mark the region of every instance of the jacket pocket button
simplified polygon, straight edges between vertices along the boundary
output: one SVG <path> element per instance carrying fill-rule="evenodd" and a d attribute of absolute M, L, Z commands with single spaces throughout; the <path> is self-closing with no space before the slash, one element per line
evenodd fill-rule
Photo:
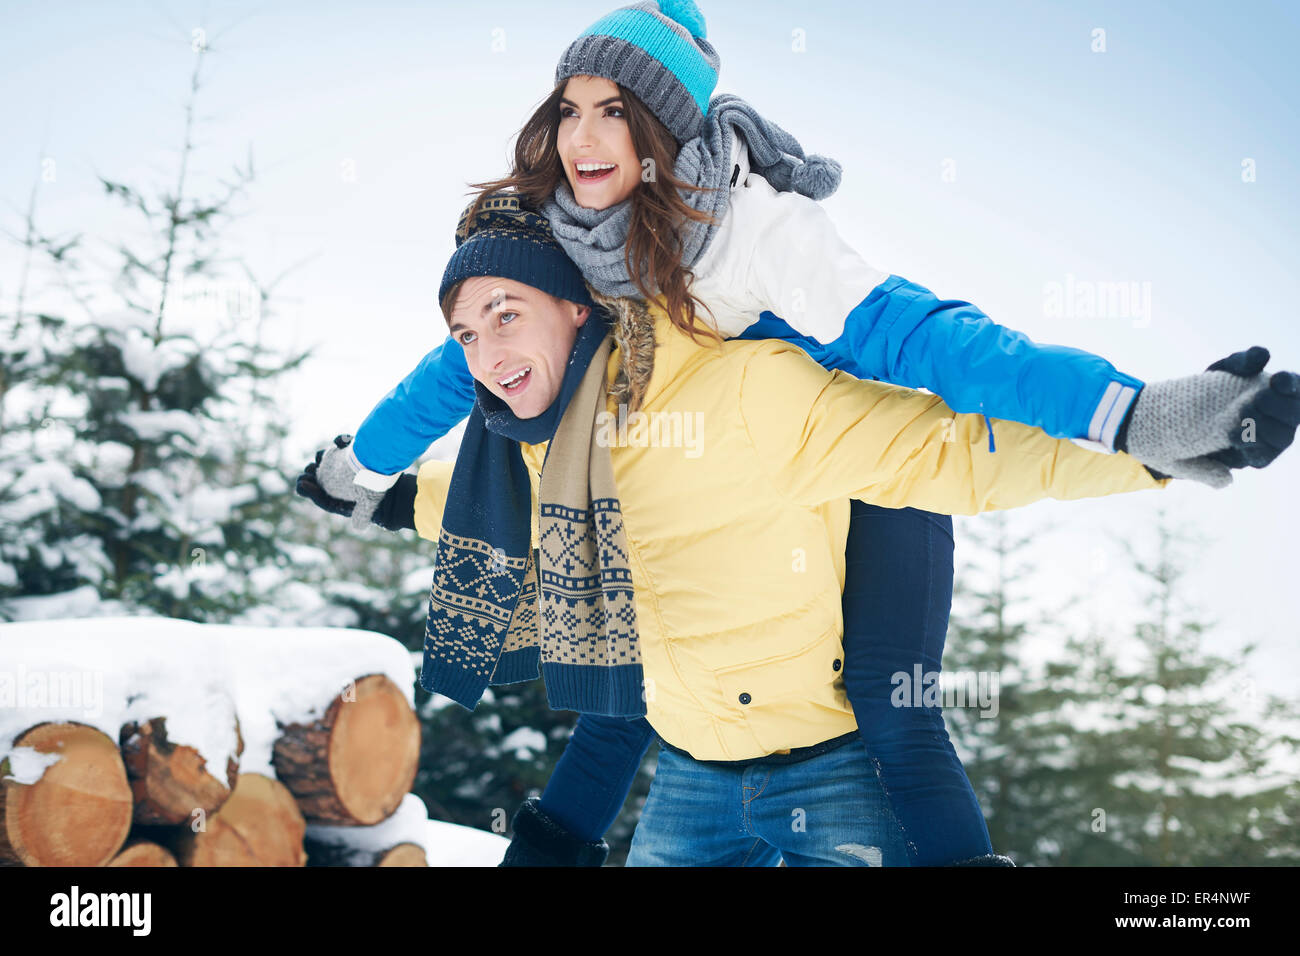
<path fill-rule="evenodd" d="M 741 693 L 738 698 L 741 704 L 749 704 L 752 699 L 750 694 L 746 693 Z"/>
<path fill-rule="evenodd" d="M 842 665 L 840 659 L 835 659 L 832 664 L 833 670 L 838 671 L 840 670 Z"/>

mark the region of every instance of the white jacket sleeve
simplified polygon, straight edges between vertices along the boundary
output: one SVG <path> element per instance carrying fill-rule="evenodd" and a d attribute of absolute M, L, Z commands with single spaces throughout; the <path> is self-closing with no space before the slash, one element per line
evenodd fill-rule
<path fill-rule="evenodd" d="M 732 156 L 740 170 L 730 194 L 730 204 L 716 235 L 697 264 L 692 292 L 712 310 L 719 331 L 726 336 L 737 336 L 765 311 L 772 311 L 797 331 L 827 344 L 842 334 L 846 318 L 889 274 L 867 263 L 840 235 L 822 204 L 795 192 L 778 192 L 760 174 L 749 172 L 747 149 L 737 136 Z"/>

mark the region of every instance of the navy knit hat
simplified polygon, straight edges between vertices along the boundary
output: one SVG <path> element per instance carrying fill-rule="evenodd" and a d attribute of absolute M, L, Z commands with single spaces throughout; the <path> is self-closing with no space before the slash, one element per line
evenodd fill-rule
<path fill-rule="evenodd" d="M 637 95 L 681 144 L 698 136 L 720 71 L 720 57 L 707 41 L 704 16 L 692 0 L 646 0 L 615 10 L 592 25 L 565 51 L 556 69 L 556 85 L 575 75 L 599 76 L 615 82 Z"/>
<path fill-rule="evenodd" d="M 509 278 L 579 305 L 594 306 L 580 270 L 553 237 L 548 220 L 524 201 L 517 193 L 508 190 L 488 194 L 472 222 L 468 219 L 472 204 L 461 215 L 456 231 L 457 248 L 446 266 L 438 295 L 440 304 L 454 284 L 466 278 L 485 276 Z"/>

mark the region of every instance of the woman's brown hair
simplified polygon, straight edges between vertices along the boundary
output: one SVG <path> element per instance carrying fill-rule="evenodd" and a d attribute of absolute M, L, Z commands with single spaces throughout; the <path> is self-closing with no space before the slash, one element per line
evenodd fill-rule
<path fill-rule="evenodd" d="M 694 339 L 701 333 L 719 342 L 723 338 L 708 324 L 697 324 L 697 305 L 707 307 L 688 292 L 692 271 L 682 264 L 678 226 L 685 220 L 714 223 L 713 216 L 690 207 L 680 196 L 677 189 L 703 190 L 672 175 L 679 147 L 671 133 L 635 95 L 618 84 L 634 149 L 644 162 L 650 160 L 655 174 L 633 191 L 625 259 L 629 276 L 646 300 L 661 296 L 670 321 Z M 469 185 L 478 190 L 468 221 L 472 221 L 487 194 L 513 188 L 536 207 L 551 196 L 560 182 L 566 179 L 557 144 L 561 102 L 567 81 L 558 85 L 529 118 L 516 137 L 512 172 L 502 179 Z"/>

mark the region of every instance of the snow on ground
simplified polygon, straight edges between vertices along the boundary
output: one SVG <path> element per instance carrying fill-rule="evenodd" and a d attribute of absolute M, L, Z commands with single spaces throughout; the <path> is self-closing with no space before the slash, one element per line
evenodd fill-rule
<path fill-rule="evenodd" d="M 0 624 L 0 761 L 12 751 L 14 739 L 35 723 L 69 720 L 97 727 L 117 743 L 122 723 L 166 716 L 169 740 L 196 748 L 213 774 L 223 780 L 226 763 L 236 747 L 234 719 L 237 713 L 245 746 L 239 770 L 275 777 L 270 758 L 281 724 L 309 722 L 321 716 L 332 700 L 354 680 L 369 674 L 384 674 L 399 687 L 413 707 L 415 674 L 409 650 L 387 635 L 347 628 L 268 628 L 208 624 L 158 617 L 102 617 Z M 12 764 L 11 773 L 23 768 L 22 782 L 34 782 L 45 767 L 28 753 Z"/>
<path fill-rule="evenodd" d="M 478 829 L 429 819 L 426 823 L 426 852 L 429 866 L 496 867 L 501 861 L 510 841 L 504 837 Z"/>
<path fill-rule="evenodd" d="M 308 824 L 306 835 L 308 839 L 346 848 L 366 858 L 371 854 L 388 849 L 400 843 L 414 843 L 423 847 L 430 866 L 497 866 L 510 842 L 506 838 L 489 832 L 459 825 L 428 819 L 427 810 L 422 800 L 414 794 L 407 794 L 399 808 L 387 819 L 376 825 L 364 827 Z"/>

